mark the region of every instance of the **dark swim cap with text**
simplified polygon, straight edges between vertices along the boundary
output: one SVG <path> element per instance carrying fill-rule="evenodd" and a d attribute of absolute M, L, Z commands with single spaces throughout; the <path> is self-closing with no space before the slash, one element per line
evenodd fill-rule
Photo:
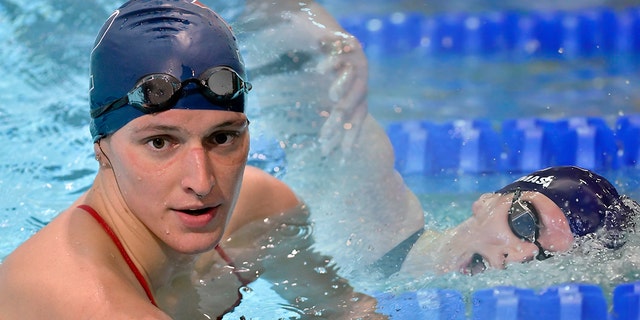
<path fill-rule="evenodd" d="M 595 232 L 601 228 L 608 230 L 619 231 L 625 229 L 632 213 L 631 209 L 622 203 L 621 198 L 614 186 L 605 178 L 588 170 L 572 166 L 560 166 L 543 169 L 522 177 L 496 192 L 504 194 L 513 192 L 519 189 L 523 191 L 535 191 L 543 194 L 553 201 L 564 213 L 568 220 L 572 233 L 576 236 L 581 236 Z"/>
<path fill-rule="evenodd" d="M 148 74 L 165 73 L 182 80 L 197 77 L 207 69 L 218 66 L 225 66 L 232 69 L 246 80 L 245 68 L 234 36 L 228 25 L 214 12 L 197 1 L 191 0 L 133 0 L 124 4 L 109 17 L 98 34 L 91 55 L 90 102 L 91 110 L 95 110 L 124 96 L 132 89 L 140 78 Z M 145 114 L 132 106 L 127 105 L 102 114 L 91 120 L 90 128 L 93 139 L 96 141 L 118 130 L 132 120 Z M 201 94 L 194 92 L 181 97 L 173 108 L 188 109 L 222 110 L 244 112 L 245 93 L 228 102 L 212 103 Z"/>

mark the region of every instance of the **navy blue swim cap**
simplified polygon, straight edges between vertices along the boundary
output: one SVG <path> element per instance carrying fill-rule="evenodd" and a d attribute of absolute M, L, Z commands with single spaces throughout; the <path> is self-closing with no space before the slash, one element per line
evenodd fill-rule
<path fill-rule="evenodd" d="M 611 231 L 621 231 L 626 229 L 633 213 L 632 209 L 623 203 L 621 197 L 613 185 L 605 178 L 591 171 L 572 166 L 552 167 L 537 171 L 522 177 L 496 192 L 504 194 L 513 192 L 518 189 L 525 191 L 535 191 L 543 194 L 553 201 L 563 211 L 567 218 L 572 232 L 576 236 L 581 236 L 595 232 L 601 228 Z"/>
<path fill-rule="evenodd" d="M 197 77 L 212 67 L 223 66 L 233 69 L 241 78 L 246 79 L 244 64 L 237 46 L 236 39 L 227 23 L 210 9 L 194 0 L 133 0 L 124 4 L 109 17 L 98 34 L 91 55 L 90 109 L 96 110 L 126 95 L 142 77 L 151 74 L 166 73 L 182 81 L 186 79 Z M 92 119 L 90 129 L 94 142 L 118 130 L 132 120 L 146 114 L 130 105 L 119 108 L 115 108 Z M 217 103 L 212 103 L 196 90 L 191 90 L 190 94 L 184 94 L 173 108 L 184 109 L 205 109 L 244 112 L 245 93 L 229 101 Z"/>

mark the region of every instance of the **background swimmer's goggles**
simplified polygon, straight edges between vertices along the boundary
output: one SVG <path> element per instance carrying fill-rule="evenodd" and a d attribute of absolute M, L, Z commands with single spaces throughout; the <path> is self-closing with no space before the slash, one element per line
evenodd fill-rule
<path fill-rule="evenodd" d="M 105 113 L 122 107 L 129 104 L 147 114 L 168 110 L 174 107 L 188 84 L 193 83 L 197 85 L 199 90 L 211 103 L 217 104 L 230 101 L 251 90 L 252 86 L 249 82 L 245 82 L 234 70 L 228 67 L 221 66 L 208 69 L 197 78 L 191 78 L 181 81 L 170 74 L 160 73 L 147 75 L 141 78 L 127 95 L 112 102 L 100 108 L 91 111 L 91 117 L 96 118 Z"/>
<path fill-rule="evenodd" d="M 545 251 L 537 240 L 539 233 L 539 215 L 536 209 L 530 201 L 520 200 L 521 190 L 517 189 L 514 193 L 511 206 L 508 213 L 508 223 L 513 233 L 519 238 L 535 244 L 538 248 L 538 254 L 535 259 L 543 260 L 552 256 L 546 253 Z"/>

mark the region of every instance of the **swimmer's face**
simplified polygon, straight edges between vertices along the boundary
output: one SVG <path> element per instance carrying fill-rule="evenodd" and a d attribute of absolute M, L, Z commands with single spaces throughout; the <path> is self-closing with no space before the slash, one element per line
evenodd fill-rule
<path fill-rule="evenodd" d="M 172 109 L 160 113 L 142 116 L 133 120 L 110 136 L 100 141 L 100 146 L 107 157 L 115 175 L 115 180 L 125 206 L 161 240 L 171 248 L 182 253 L 198 253 L 209 249 L 216 245 L 222 236 L 238 195 L 249 148 L 248 120 L 243 113 L 225 111 Z"/>
<path fill-rule="evenodd" d="M 487 268 L 503 268 L 510 263 L 520 263 L 533 260 L 539 254 L 539 249 L 534 243 L 520 238 L 514 234 L 508 223 L 508 214 L 514 194 L 483 194 L 473 205 L 472 210 L 474 215 L 457 227 L 449 244 L 451 248 L 451 253 L 457 256 L 455 268 L 466 274 L 474 274 L 482 271 Z M 560 208 L 547 197 L 537 192 L 522 192 L 520 199 L 531 203 L 537 211 L 540 219 L 539 234 L 537 239 L 542 248 L 547 252 L 560 252 L 569 250 L 574 242 L 574 238 L 566 218 Z"/>

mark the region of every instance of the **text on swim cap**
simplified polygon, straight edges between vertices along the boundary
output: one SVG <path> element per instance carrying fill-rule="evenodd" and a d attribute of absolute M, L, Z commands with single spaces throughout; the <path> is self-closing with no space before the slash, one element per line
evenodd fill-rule
<path fill-rule="evenodd" d="M 532 175 L 528 175 L 522 177 L 515 181 L 517 182 L 521 182 L 519 181 L 537 184 L 542 186 L 546 189 L 552 183 L 555 178 L 554 176 L 544 176 Z"/>

